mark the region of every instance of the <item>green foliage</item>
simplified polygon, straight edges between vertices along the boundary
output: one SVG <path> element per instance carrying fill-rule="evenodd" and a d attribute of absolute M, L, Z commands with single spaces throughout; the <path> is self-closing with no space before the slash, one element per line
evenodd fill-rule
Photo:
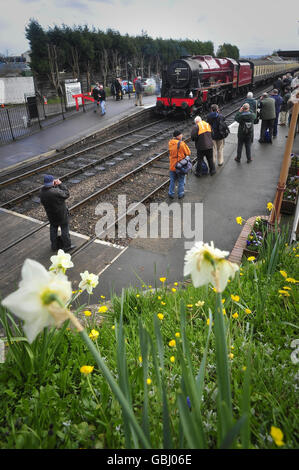
<path fill-rule="evenodd" d="M 36 19 L 31 19 L 26 29 L 26 37 L 30 43 L 31 53 L 31 68 L 37 75 L 44 76 L 50 74 L 50 70 L 48 54 L 48 46 L 54 46 L 57 54 L 57 63 L 59 71 L 72 72 L 74 77 L 79 77 L 81 72 L 89 72 L 94 77 L 100 77 L 107 86 L 107 78 L 119 73 L 126 78 L 128 73 L 128 61 L 132 64 L 131 73 L 135 75 L 141 73 L 145 76 L 155 73 L 162 73 L 163 67 L 182 55 L 196 55 L 205 54 L 214 56 L 214 46 L 211 40 L 203 42 L 198 40 L 150 38 L 146 33 L 136 36 L 122 35 L 117 31 L 108 28 L 105 32 L 94 28 L 90 31 L 87 25 L 70 27 L 66 25 L 50 27 L 47 31 L 43 29 Z"/>
<path fill-rule="evenodd" d="M 218 47 L 217 52 L 217 57 L 223 57 L 232 58 L 238 60 L 239 58 L 239 48 L 236 46 L 232 45 L 228 43 L 224 43 Z"/>
<path fill-rule="evenodd" d="M 284 433 L 285 448 L 295 448 L 298 444 L 298 422 L 295 386 L 297 367 L 291 360 L 291 341 L 297 338 L 298 328 L 296 324 L 298 299 L 297 286 L 292 280 L 298 278 L 297 248 L 286 246 L 283 233 L 268 240 L 264 255 L 257 263 L 245 261 L 240 273 L 227 287 L 222 296 L 216 296 L 210 287 L 195 289 L 190 283 L 171 291 L 162 285 L 159 290 L 126 289 L 121 297 L 113 297 L 107 318 L 100 326 L 92 316 L 87 326 L 85 336 L 94 328 L 100 330 L 99 338 L 87 347 L 79 335 L 65 324 L 61 330 L 46 330 L 29 346 L 21 329 L 10 317 L 10 327 L 7 321 L 7 313 L 2 309 L 2 320 L 7 336 L 7 358 L 5 363 L 0 365 L 0 448 L 109 448 L 140 447 L 165 448 L 275 448 L 269 433 L 272 425 L 279 427 Z M 82 365 L 95 365 L 93 372 L 88 377 L 79 372 Z M 96 362 L 90 350 L 94 348 L 100 352 L 100 360 Z M 287 279 L 279 272 L 287 272 Z M 283 289 L 288 295 L 280 294 Z"/>

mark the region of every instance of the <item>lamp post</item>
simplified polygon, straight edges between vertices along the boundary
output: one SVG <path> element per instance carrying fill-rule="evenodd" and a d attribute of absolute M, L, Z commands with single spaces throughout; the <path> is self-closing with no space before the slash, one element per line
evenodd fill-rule
<path fill-rule="evenodd" d="M 289 129 L 288 136 L 285 148 L 283 160 L 282 164 L 278 183 L 272 211 L 269 220 L 269 224 L 273 226 L 276 222 L 278 223 L 283 196 L 286 186 L 286 181 L 287 179 L 290 161 L 290 157 L 292 150 L 297 121 L 298 117 L 299 107 L 299 87 L 292 94 L 290 100 L 293 104 L 292 116 Z"/>
<path fill-rule="evenodd" d="M 130 100 L 130 86 L 129 86 L 131 78 L 131 73 L 132 65 L 129 61 L 127 65 L 128 81 L 128 95 Z"/>

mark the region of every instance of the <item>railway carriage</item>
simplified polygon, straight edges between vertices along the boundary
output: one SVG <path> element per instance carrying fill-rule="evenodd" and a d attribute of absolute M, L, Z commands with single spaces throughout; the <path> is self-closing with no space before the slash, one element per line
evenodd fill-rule
<path fill-rule="evenodd" d="M 162 76 L 162 82 L 161 97 L 157 97 L 156 112 L 164 115 L 175 114 L 180 110 L 190 115 L 209 108 L 212 103 L 222 104 L 236 96 L 244 94 L 256 86 L 267 82 L 282 74 L 299 69 L 299 62 L 285 61 L 275 57 L 262 60 L 236 60 L 229 58 L 216 58 L 206 55 L 184 56 L 172 62 Z"/>

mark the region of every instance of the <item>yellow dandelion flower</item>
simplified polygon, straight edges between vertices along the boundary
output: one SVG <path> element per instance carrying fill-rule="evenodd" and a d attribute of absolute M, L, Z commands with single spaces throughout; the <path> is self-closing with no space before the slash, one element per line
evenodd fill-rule
<path fill-rule="evenodd" d="M 227 299 L 222 299 L 222 304 L 224 304 L 226 300 Z"/>
<path fill-rule="evenodd" d="M 227 282 L 230 283 L 231 281 L 229 278 Z"/>
<path fill-rule="evenodd" d="M 237 224 L 242 225 L 242 219 L 243 221 L 242 217 L 238 216 L 237 218 L 236 216 L 236 220 Z"/>
<path fill-rule="evenodd" d="M 104 299 L 107 298 L 103 295 L 99 296 L 102 298 L 100 299 Z"/>
<path fill-rule="evenodd" d="M 162 301 L 161 300 L 161 305 L 165 306 L 166 304 L 166 302 Z"/>
<path fill-rule="evenodd" d="M 243 366 L 242 369 L 242 371 L 246 371 L 247 367 L 245 366 Z"/>
<path fill-rule="evenodd" d="M 170 342 L 169 340 L 169 346 L 171 347 L 175 347 L 176 345 L 176 341 L 175 340 L 171 340 Z"/>
<path fill-rule="evenodd" d="M 274 441 L 277 446 L 279 446 L 279 447 L 284 445 L 283 438 L 284 437 L 283 433 L 280 428 L 274 427 L 276 426 L 271 426 L 270 434 Z"/>
<path fill-rule="evenodd" d="M 152 381 L 150 378 L 147 378 L 147 382 L 146 380 L 147 384 L 147 385 L 151 385 Z"/>
<path fill-rule="evenodd" d="M 170 362 L 173 363 L 175 362 L 175 356 L 171 356 L 170 358 Z"/>
<path fill-rule="evenodd" d="M 108 307 L 106 306 L 101 306 L 100 308 L 99 306 L 98 312 L 100 313 L 104 313 L 108 311 Z"/>
<path fill-rule="evenodd" d="M 283 286 L 283 289 L 286 290 L 292 290 L 291 287 L 287 286 Z"/>
<path fill-rule="evenodd" d="M 236 312 L 231 316 L 235 319 L 237 319 L 239 316 L 237 312 Z"/>
<path fill-rule="evenodd" d="M 159 299 L 157 300 L 161 300 L 162 297 L 160 296 L 156 297 Z"/>
<path fill-rule="evenodd" d="M 232 345 L 230 346 L 233 351 L 234 347 L 234 346 Z"/>
<path fill-rule="evenodd" d="M 245 275 L 243 273 L 239 273 L 241 277 L 242 276 Z"/>
<path fill-rule="evenodd" d="M 166 281 L 166 277 L 161 277 L 160 280 L 160 282 L 164 283 Z"/>
<path fill-rule="evenodd" d="M 287 278 L 288 277 L 286 272 L 283 270 L 281 270 L 279 271 L 281 275 L 285 278 Z"/>
<path fill-rule="evenodd" d="M 174 282 L 174 286 L 178 286 L 178 282 Z"/>
<path fill-rule="evenodd" d="M 217 292 L 215 287 L 214 287 L 211 289 L 215 292 Z"/>
<path fill-rule="evenodd" d="M 256 258 L 253 256 L 249 257 L 246 259 L 249 261 L 254 261 Z"/>
<path fill-rule="evenodd" d="M 111 329 L 112 327 L 112 330 L 115 330 L 115 325 L 112 325 Z"/>
<path fill-rule="evenodd" d="M 233 359 L 234 355 L 233 353 L 229 353 L 229 355 L 228 355 L 230 359 Z"/>
<path fill-rule="evenodd" d="M 142 356 L 139 356 L 138 359 L 141 364 L 142 362 Z"/>
<path fill-rule="evenodd" d="M 179 338 L 180 336 L 180 332 L 176 332 L 175 335 L 175 337 Z"/>
<path fill-rule="evenodd" d="M 85 316 L 91 316 L 92 314 L 92 312 L 88 310 L 86 310 L 83 312 Z"/>
<path fill-rule="evenodd" d="M 245 313 L 248 314 L 252 313 L 252 311 L 250 309 L 246 308 L 245 309 Z"/>
<path fill-rule="evenodd" d="M 89 335 L 89 336 L 92 340 L 96 340 L 98 338 L 99 334 L 99 332 L 97 330 L 93 329 L 92 329 Z"/>
<path fill-rule="evenodd" d="M 232 300 L 236 302 L 238 302 L 240 299 L 241 298 L 237 295 L 233 295 L 232 293 L 231 298 Z"/>
<path fill-rule="evenodd" d="M 295 283 L 299 282 L 299 281 L 298 281 L 293 278 L 286 278 L 286 282 Z"/>
<path fill-rule="evenodd" d="M 226 309 L 224 308 L 222 309 L 223 315 L 226 315 Z"/>
<path fill-rule="evenodd" d="M 136 298 L 139 298 L 140 296 L 140 294 L 136 294 Z"/>
<path fill-rule="evenodd" d="M 173 291 L 171 292 L 176 292 L 178 290 L 175 288 L 170 289 Z"/>
<path fill-rule="evenodd" d="M 270 212 L 273 208 L 273 204 L 270 202 L 268 202 L 267 204 L 267 208 Z"/>
<path fill-rule="evenodd" d="M 193 306 L 193 304 L 187 304 L 188 309 L 189 308 L 192 308 Z"/>
<path fill-rule="evenodd" d="M 80 369 L 80 372 L 86 375 L 90 374 L 93 371 L 94 367 L 95 366 L 90 366 L 84 365 L 86 366 L 82 366 Z"/>
<path fill-rule="evenodd" d="M 160 319 L 162 321 L 164 317 L 165 316 L 161 313 L 158 313 L 157 315 L 158 319 Z"/>
<path fill-rule="evenodd" d="M 149 287 L 151 290 L 152 286 L 153 285 L 148 285 L 148 289 Z"/>
<path fill-rule="evenodd" d="M 286 296 L 290 296 L 289 292 L 288 292 L 284 290 L 281 290 L 277 291 L 281 294 L 282 294 Z"/>

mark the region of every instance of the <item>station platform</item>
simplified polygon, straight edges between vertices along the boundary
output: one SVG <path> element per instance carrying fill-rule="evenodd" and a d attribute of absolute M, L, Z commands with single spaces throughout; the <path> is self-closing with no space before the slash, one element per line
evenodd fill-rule
<path fill-rule="evenodd" d="M 215 246 L 222 250 L 231 251 L 240 233 L 241 228 L 236 222 L 236 217 L 240 216 L 246 220 L 253 216 L 263 214 L 267 215 L 267 202 L 273 202 L 275 194 L 285 147 L 288 128 L 279 126 L 277 138 L 273 139 L 273 144 L 262 144 L 258 142 L 260 124 L 255 126 L 255 134 L 252 146 L 252 163 L 246 164 L 245 147 L 239 164 L 234 161 L 237 148 L 237 123 L 233 123 L 230 127 L 231 132 L 225 141 L 224 152 L 224 165 L 217 168 L 217 173 L 212 176 L 203 176 L 198 178 L 193 174 L 188 176 L 185 188 L 185 195 L 184 199 L 165 200 L 166 204 L 176 203 L 182 210 L 185 203 L 202 204 L 203 212 L 203 240 L 207 242 L 214 241 Z M 80 280 L 80 273 L 85 270 L 100 275 L 99 283 L 92 297 L 97 302 L 102 294 L 109 298 L 112 292 L 120 295 L 122 288 L 145 285 L 160 286 L 159 277 L 166 277 L 168 283 L 184 280 L 183 270 L 186 248 L 185 243 L 190 241 L 184 231 L 179 238 L 152 238 L 135 237 L 127 248 L 109 244 L 100 240 L 74 257 L 74 267 L 68 273 L 75 290 Z M 45 227 L 34 235 L 29 243 L 24 241 L 0 255 L 0 294 L 4 296 L 15 289 L 20 278 L 22 263 L 27 258 L 38 260 L 48 269 L 50 262 L 49 227 Z M 42 222 L 4 210 L 0 210 L 0 235 L 3 248 Z M 87 238 L 79 233 L 72 233 L 72 242 L 79 247 Z M 295 153 L 299 153 L 299 134 L 292 149 Z M 84 292 L 81 299 L 82 303 L 94 302 Z M 170 226 L 179 222 L 170 212 Z M 194 144 L 190 143 L 192 157 L 196 156 Z M 93 112 L 90 118 L 101 119 Z M 153 222 L 149 216 L 147 224 Z M 82 115 L 81 120 L 88 116 Z"/>
<path fill-rule="evenodd" d="M 117 101 L 109 97 L 106 102 L 106 114 L 101 116 L 99 106 L 97 113 L 94 113 L 93 106 L 87 106 L 85 112 L 81 109 L 75 114 L 73 113 L 64 120 L 42 129 L 31 135 L 5 145 L 0 146 L 0 173 L 14 167 L 22 162 L 38 160 L 55 154 L 57 149 L 61 148 L 113 124 L 127 116 L 146 108 L 156 104 L 156 95 L 143 96 L 143 101 L 144 107 L 136 107 L 134 94 L 131 94 L 130 100 L 127 95 L 121 100 Z"/>

